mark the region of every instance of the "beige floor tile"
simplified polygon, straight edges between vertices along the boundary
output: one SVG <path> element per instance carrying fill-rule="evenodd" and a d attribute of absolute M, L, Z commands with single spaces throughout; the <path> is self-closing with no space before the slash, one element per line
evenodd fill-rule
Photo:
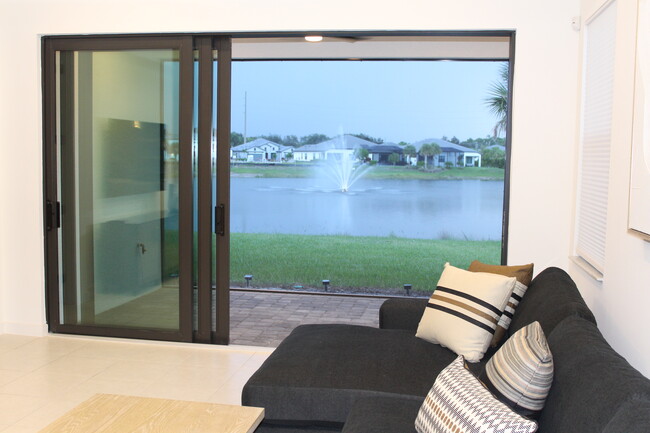
<path fill-rule="evenodd" d="M 190 356 L 184 360 L 182 364 L 185 366 L 197 366 L 214 367 L 219 366 L 240 367 L 253 356 L 254 352 L 250 351 L 232 351 L 218 350 L 215 347 L 215 350 L 211 350 L 207 349 L 203 350 L 197 350 L 190 352 Z"/>
<path fill-rule="evenodd" d="M 47 336 L 45 337 L 35 339 L 17 348 L 22 353 L 33 356 L 46 355 L 64 355 L 80 348 L 87 344 L 85 340 L 60 337 Z"/>
<path fill-rule="evenodd" d="M 242 367 L 247 370 L 251 370 L 255 371 L 264 363 L 271 353 L 269 352 L 256 352 Z"/>
<path fill-rule="evenodd" d="M 0 337 L 0 352 L 2 352 L 16 348 L 35 340 L 38 337 L 32 337 L 16 335 L 6 334 L 2 334 Z"/>
<path fill-rule="evenodd" d="M 161 343 L 137 343 L 61 337 L 25 338 L 0 334 L 0 433 L 37 432 L 72 408 L 98 393 L 106 393 L 234 404 L 240 404 L 242 386 L 272 351 L 249 347 L 195 347 Z"/>
<path fill-rule="evenodd" d="M 39 429 L 35 427 L 29 427 L 15 424 L 10 426 L 4 430 L 2 430 L 2 433 L 38 433 L 40 429 Z"/>
<path fill-rule="evenodd" d="M 10 424 L 14 424 L 34 412 L 48 403 L 48 400 L 44 398 L 25 396 L 0 394 L 0 418 L 5 423 Z"/>
<path fill-rule="evenodd" d="M 208 385 L 198 386 L 190 386 L 186 385 L 182 386 L 173 386 L 160 383 L 155 383 L 142 390 L 149 397 L 191 401 L 208 401 L 209 397 L 214 393 L 217 387 Z"/>
<path fill-rule="evenodd" d="M 72 374 L 88 379 L 100 373 L 118 361 L 110 359 L 88 358 L 78 356 L 74 354 L 68 354 L 36 370 L 35 372 L 43 372 L 55 374 Z"/>
<path fill-rule="evenodd" d="M 220 365 L 212 367 L 199 367 L 175 366 L 170 373 L 160 378 L 157 382 L 165 386 L 184 386 L 197 387 L 208 386 L 212 388 L 212 393 L 219 386 L 224 383 L 232 376 L 241 370 L 241 366 L 229 365 Z"/>
<path fill-rule="evenodd" d="M 151 352 L 156 348 L 152 345 L 104 341 L 91 341 L 71 353 L 77 356 L 92 358 L 120 360 L 136 360 L 144 358 L 148 352 Z"/>
<path fill-rule="evenodd" d="M 223 384 L 222 388 L 227 388 L 233 390 L 239 389 L 241 392 L 241 390 L 245 384 L 249 379 L 252 373 L 246 371 L 242 371 L 233 375 Z"/>
<path fill-rule="evenodd" d="M 41 354 L 39 355 L 24 353 L 19 349 L 14 349 L 0 355 L 0 370 L 6 370 L 26 372 L 31 372 L 46 365 L 63 356 L 61 353 L 53 354 Z"/>
<path fill-rule="evenodd" d="M 135 382 L 131 381 L 107 380 L 93 378 L 69 389 L 66 393 L 66 399 L 74 401 L 84 401 L 96 394 L 101 393 L 140 396 L 149 396 L 143 391 L 152 383 Z"/>
<path fill-rule="evenodd" d="M 118 361 L 93 377 L 94 379 L 103 380 L 114 380 L 138 382 L 140 383 L 147 382 L 152 382 L 160 379 L 172 371 L 174 367 L 168 364 L 164 364 L 141 361 Z"/>
<path fill-rule="evenodd" d="M 0 387 L 1 387 L 18 379 L 29 373 L 27 373 L 13 370 L 0 370 Z"/>
<path fill-rule="evenodd" d="M 75 407 L 79 405 L 82 401 L 59 400 L 48 404 L 38 409 L 31 414 L 17 422 L 14 426 L 36 430 L 37 431 L 42 429 Z"/>
<path fill-rule="evenodd" d="M 241 387 L 234 387 L 224 386 L 220 388 L 209 397 L 207 401 L 214 403 L 236 405 L 241 405 Z"/>
<path fill-rule="evenodd" d="M 49 399 L 64 398 L 66 391 L 76 385 L 80 384 L 87 379 L 86 377 L 59 373 L 53 373 L 45 371 L 37 371 L 26 375 L 4 386 L 0 387 L 0 394 L 9 394 L 21 396 L 44 397 Z"/>

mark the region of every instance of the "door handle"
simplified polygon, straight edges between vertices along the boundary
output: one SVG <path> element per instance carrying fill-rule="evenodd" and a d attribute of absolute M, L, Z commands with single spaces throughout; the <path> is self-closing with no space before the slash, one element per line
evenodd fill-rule
<path fill-rule="evenodd" d="M 215 232 L 217 235 L 224 236 L 225 234 L 225 204 L 220 204 L 215 207 Z"/>
<path fill-rule="evenodd" d="M 60 201 L 53 202 L 47 199 L 46 206 L 46 231 L 50 231 L 55 228 L 60 228 L 61 213 L 60 208 Z"/>

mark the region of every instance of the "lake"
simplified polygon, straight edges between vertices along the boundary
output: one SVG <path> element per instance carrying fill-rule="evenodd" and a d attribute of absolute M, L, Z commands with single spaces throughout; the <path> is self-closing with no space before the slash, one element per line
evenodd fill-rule
<path fill-rule="evenodd" d="M 504 185 L 503 181 L 459 180 L 379 180 L 359 179 L 346 194 L 333 189 L 321 180 L 305 178 L 261 178 L 231 177 L 231 231 L 247 233 L 275 233 L 315 235 L 392 236 L 408 238 L 438 239 L 501 240 Z"/>

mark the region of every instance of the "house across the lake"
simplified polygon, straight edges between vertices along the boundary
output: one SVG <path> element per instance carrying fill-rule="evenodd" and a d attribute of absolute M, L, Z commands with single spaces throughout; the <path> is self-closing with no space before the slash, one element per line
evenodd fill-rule
<path fill-rule="evenodd" d="M 418 160 L 423 161 L 424 157 L 420 154 L 421 146 L 427 143 L 432 144 L 436 144 L 441 148 L 441 153 L 432 158 L 430 157 L 429 161 L 433 161 L 431 165 L 437 167 L 444 167 L 449 163 L 454 167 L 481 167 L 481 154 L 476 150 L 440 139 L 435 139 L 431 138 L 412 143 L 419 155 L 417 158 L 409 158 L 411 164 L 416 165 Z"/>
<path fill-rule="evenodd" d="M 440 147 L 441 153 L 433 157 L 429 157 L 428 165 L 434 167 L 445 167 L 450 164 L 454 167 L 481 167 L 481 154 L 476 150 L 440 139 L 427 139 L 412 143 L 419 155 L 412 157 L 404 156 L 402 147 L 394 143 L 375 143 L 350 134 L 346 134 L 315 144 L 310 144 L 295 148 L 291 146 L 287 146 L 262 138 L 236 146 L 231 149 L 231 159 L 239 161 L 254 162 L 279 162 L 293 160 L 293 161 L 308 162 L 320 160 L 339 159 L 344 155 L 355 158 L 358 149 L 364 149 L 368 151 L 368 160 L 381 164 L 391 164 L 389 158 L 391 154 L 398 154 L 398 162 L 405 161 L 409 164 L 416 165 L 418 161 L 423 161 L 424 157 L 419 153 L 424 143 L 436 144 Z"/>
<path fill-rule="evenodd" d="M 306 161 L 323 160 L 335 158 L 340 158 L 342 154 L 347 154 L 352 157 L 358 149 L 364 149 L 368 151 L 368 158 L 379 163 L 388 163 L 388 156 L 395 152 L 402 159 L 403 149 L 395 143 L 384 143 L 378 144 L 349 134 L 345 134 L 317 144 L 306 145 L 296 149 L 294 153 L 294 161 Z"/>
<path fill-rule="evenodd" d="M 294 153 L 294 147 L 282 145 L 262 138 L 258 138 L 254 140 L 231 148 L 231 159 L 252 162 L 268 162 L 281 161 L 289 159 L 290 155 Z"/>
<path fill-rule="evenodd" d="M 297 148 L 294 154 L 294 160 L 299 161 L 309 161 L 339 158 L 345 153 L 349 156 L 353 156 L 356 150 L 360 148 L 369 149 L 374 143 L 349 134 L 345 134 L 316 144 L 307 145 Z"/>

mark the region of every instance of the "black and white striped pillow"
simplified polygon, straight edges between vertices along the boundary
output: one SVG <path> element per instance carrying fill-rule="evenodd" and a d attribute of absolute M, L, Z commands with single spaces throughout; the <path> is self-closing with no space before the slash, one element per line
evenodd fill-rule
<path fill-rule="evenodd" d="M 470 362 L 477 362 L 482 358 L 490 343 L 497 327 L 498 322 L 510 297 L 516 282 L 515 278 L 495 274 L 470 272 L 452 266 L 446 263 L 436 289 L 430 299 L 418 326 L 416 337 L 447 347 Z"/>
<path fill-rule="evenodd" d="M 487 363 L 481 378 L 488 388 L 504 403 L 521 415 L 534 418 L 542 410 L 553 381 L 554 367 L 552 355 L 545 336 L 539 323 L 535 321 L 512 335 L 492 357 Z"/>
<path fill-rule="evenodd" d="M 486 433 L 491 432 L 526 433 L 534 433 L 537 429 L 537 424 L 517 414 L 493 396 L 465 367 L 463 357 L 459 356 L 439 374 L 433 386 L 426 397 L 415 420 L 415 428 L 418 433 Z"/>

